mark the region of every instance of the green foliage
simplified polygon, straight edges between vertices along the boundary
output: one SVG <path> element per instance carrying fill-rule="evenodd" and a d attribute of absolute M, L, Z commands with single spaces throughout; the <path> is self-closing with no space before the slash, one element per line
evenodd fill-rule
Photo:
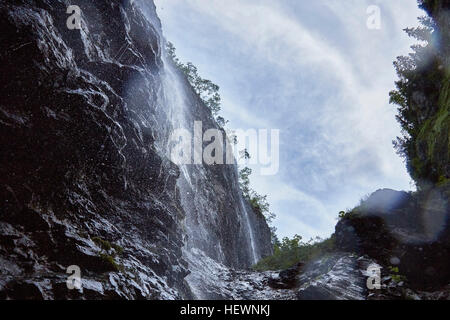
<path fill-rule="evenodd" d="M 396 267 L 389 266 L 389 269 L 391 273 L 389 276 L 390 276 L 392 280 L 398 283 L 400 282 L 404 282 L 407 280 L 405 276 L 399 274 L 399 269 L 400 268 Z"/>
<path fill-rule="evenodd" d="M 391 272 L 398 273 L 399 272 L 399 268 L 398 267 L 394 267 L 390 266 L 389 268 Z"/>
<path fill-rule="evenodd" d="M 110 265 L 112 270 L 117 271 L 121 271 L 123 270 L 123 266 L 119 265 L 115 260 L 116 256 L 121 255 L 122 255 L 124 250 L 121 246 L 116 244 L 112 244 L 108 241 L 99 237 L 93 237 L 92 240 L 95 243 L 101 248 L 101 250 L 98 254 L 99 257 L 109 265 Z"/>
<path fill-rule="evenodd" d="M 107 251 L 111 250 L 112 248 L 112 246 L 110 242 L 99 237 L 93 237 L 92 240 L 94 242 L 100 247 L 104 250 Z"/>
<path fill-rule="evenodd" d="M 438 180 L 438 184 L 436 184 L 440 187 L 443 187 L 450 184 L 450 179 L 446 178 L 446 177 L 441 175 Z"/>
<path fill-rule="evenodd" d="M 207 107 L 211 110 L 213 115 L 216 119 L 218 124 L 223 127 L 227 122 L 223 117 L 218 116 L 221 109 L 221 98 L 219 92 L 219 86 L 215 84 L 211 81 L 203 78 L 198 74 L 198 69 L 190 61 L 184 64 L 180 61 L 176 55 L 176 50 L 174 46 L 171 42 L 167 42 L 166 49 L 167 55 L 171 58 L 174 63 L 185 75 L 188 81 L 196 93 L 201 99 Z"/>
<path fill-rule="evenodd" d="M 252 174 L 252 170 L 250 168 L 246 167 L 245 167 L 239 171 L 239 178 L 240 190 L 241 188 L 243 194 L 246 199 L 250 198 L 251 189 L 250 186 L 250 175 Z"/>
<path fill-rule="evenodd" d="M 118 264 L 115 260 L 114 256 L 104 253 L 99 253 L 99 257 L 105 262 L 109 265 L 110 265 L 112 270 L 119 272 L 119 271 L 123 271 L 123 266 Z"/>
<path fill-rule="evenodd" d="M 442 3 L 443 3 L 447 0 L 418 0 L 419 6 L 430 14 L 438 9 Z"/>
<path fill-rule="evenodd" d="M 270 206 L 267 200 L 267 195 L 263 196 L 259 194 L 252 190 L 250 197 L 248 199 L 252 207 L 255 211 L 261 215 L 263 215 L 269 222 L 269 216 L 266 215 L 266 213 L 269 213 L 269 208 Z"/>
<path fill-rule="evenodd" d="M 361 210 L 361 205 L 363 204 L 360 204 L 360 205 L 351 210 L 344 211 L 340 211 L 338 215 L 338 219 L 340 220 L 345 219 L 351 219 L 357 217 Z"/>
<path fill-rule="evenodd" d="M 206 79 L 203 79 L 198 73 L 197 67 L 190 62 L 184 65 L 180 63 L 179 68 L 183 71 L 192 87 L 205 104 L 212 112 L 214 116 L 217 116 L 220 110 L 221 98 L 219 92 L 219 86 L 215 84 L 211 81 Z"/>
<path fill-rule="evenodd" d="M 449 85 L 449 67 L 446 63 L 448 54 L 439 43 L 445 42 L 443 34 L 448 33 L 448 26 L 439 26 L 432 16 L 418 18 L 422 26 L 415 28 L 407 28 L 404 32 L 422 43 L 412 46 L 413 52 L 406 56 L 398 57 L 394 63 L 399 79 L 396 83 L 396 90 L 390 92 L 390 102 L 398 106 L 398 112 L 397 119 L 401 126 L 402 136 L 397 138 L 394 142 L 394 146 L 398 153 L 405 159 L 408 170 L 412 177 L 419 185 L 430 182 L 436 184 L 441 175 L 446 175 L 446 168 L 449 157 L 449 136 L 450 118 L 448 113 L 450 108 Z M 421 7 L 431 13 L 442 4 L 439 0 L 433 1 L 419 1 Z"/>
<path fill-rule="evenodd" d="M 229 121 L 224 119 L 222 116 L 217 116 L 216 120 L 217 124 L 221 127 L 224 127 Z"/>
<path fill-rule="evenodd" d="M 115 251 L 117 255 L 122 255 L 124 250 L 124 248 L 119 245 L 115 244 L 111 244 L 112 247 Z"/>
<path fill-rule="evenodd" d="M 172 42 L 167 42 L 166 45 L 166 52 L 168 56 L 174 63 L 174 64 L 178 66 L 181 63 L 176 55 L 176 49 Z"/>
<path fill-rule="evenodd" d="M 334 247 L 334 235 L 324 241 L 318 237 L 315 239 L 311 239 L 307 242 L 302 242 L 302 236 L 296 235 L 291 239 L 286 237 L 274 244 L 274 254 L 259 261 L 253 268 L 255 271 L 279 270 L 290 268 L 300 262 L 305 263 L 320 256 L 333 251 Z"/>

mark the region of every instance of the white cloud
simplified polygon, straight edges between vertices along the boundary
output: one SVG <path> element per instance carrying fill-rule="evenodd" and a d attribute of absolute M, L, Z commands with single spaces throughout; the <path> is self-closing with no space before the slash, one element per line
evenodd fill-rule
<path fill-rule="evenodd" d="M 280 128 L 285 163 L 281 163 L 282 172 L 276 177 L 253 177 L 253 184 L 258 191 L 267 195 L 279 217 L 277 224 L 283 236 L 303 232 L 308 235 L 329 233 L 335 222 L 334 217 L 338 211 L 354 205 L 361 196 L 380 187 L 409 188 L 409 180 L 402 162 L 394 152 L 390 142 L 400 133 L 394 117 L 396 109 L 388 104 L 388 93 L 393 87 L 395 74 L 392 63 L 396 56 L 407 53 L 411 40 L 400 30 L 416 23 L 416 16 L 420 15 L 415 0 L 375 1 L 381 8 L 382 28 L 378 31 L 366 29 L 366 9 L 373 1 L 350 0 L 346 1 L 317 1 L 313 3 L 291 1 L 199 0 L 156 0 L 166 36 L 176 44 L 181 57 L 197 65 L 201 73 L 221 86 L 225 117 L 231 119 L 231 127 Z M 334 16 L 332 20 L 311 19 L 303 14 L 303 8 L 308 8 L 323 18 L 324 10 Z M 302 217 L 312 207 L 319 221 L 313 226 L 303 222 Z M 298 204 L 289 209 L 286 204 Z M 334 30 L 328 34 L 323 30 Z"/>

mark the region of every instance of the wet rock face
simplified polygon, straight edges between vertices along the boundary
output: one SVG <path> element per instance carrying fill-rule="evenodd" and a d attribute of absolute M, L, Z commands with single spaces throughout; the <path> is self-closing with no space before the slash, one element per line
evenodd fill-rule
<path fill-rule="evenodd" d="M 337 252 L 320 257 L 305 264 L 300 264 L 290 269 L 278 271 L 255 272 L 247 270 L 235 270 L 227 268 L 206 257 L 200 260 L 200 252 L 193 252 L 198 257 L 195 261 L 199 264 L 205 264 L 209 271 L 208 274 L 216 274 L 215 278 L 211 279 L 208 275 L 192 274 L 187 277 L 197 277 L 198 282 L 205 286 L 201 299 L 237 299 L 260 300 L 361 300 L 366 299 L 368 295 L 366 270 L 369 265 L 375 263 L 370 259 L 343 252 Z"/>
<path fill-rule="evenodd" d="M 154 130 L 148 121 L 159 82 L 149 83 L 147 89 L 131 99 L 125 95 L 127 81 L 134 78 L 157 78 L 161 64 L 160 47 L 161 39 L 148 20 L 132 5 L 124 5 L 119 1 L 73 1 L 83 9 L 82 30 L 69 30 L 66 26 L 66 1 L 7 1 L 0 4 L 2 34 L 1 39 L 1 90 L 0 117 L 1 147 L 0 191 L 1 197 L 0 232 L 1 294 L 13 298 L 63 298 L 75 295 L 66 288 L 63 275 L 70 264 L 81 267 L 85 290 L 83 297 L 108 298 L 177 298 L 187 270 L 181 255 L 182 238 L 181 221 L 184 216 L 177 197 L 176 182 L 179 175 L 179 169 L 153 149 Z M 104 249 L 94 237 L 120 249 Z M 125 42 L 129 46 L 119 51 Z M 144 43 L 141 35 L 147 35 Z"/>
<path fill-rule="evenodd" d="M 304 265 L 304 264 L 300 262 L 294 266 L 285 270 L 283 270 L 279 273 L 277 277 L 271 278 L 269 278 L 268 283 L 268 284 L 271 288 L 278 289 L 290 289 L 294 288 L 297 284 L 297 275 L 301 272 Z"/>
<path fill-rule="evenodd" d="M 192 249 L 206 243 L 205 252 L 226 266 L 247 267 L 252 264 L 248 233 L 240 208 L 236 166 L 197 167 L 192 177 L 200 190 L 193 199 L 185 194 L 181 169 L 169 160 L 165 147 L 171 132 L 177 124 L 172 118 L 177 114 L 176 103 L 168 104 L 168 97 L 177 94 L 177 89 L 165 80 L 170 71 L 162 53 L 164 41 L 154 5 L 151 1 L 74 0 L 70 4 L 79 6 L 82 11 L 81 30 L 68 30 L 67 25 L 67 2 L 60 0 L 17 1 L 1 2 L 0 67 L 0 241 L 0 298 L 28 298 L 59 299 L 70 298 L 117 299 L 172 299 L 192 296 L 185 280 L 191 269 L 182 251 L 188 241 Z M 186 81 L 178 83 L 184 92 L 189 122 L 200 119 L 212 127 L 216 126 L 209 111 L 193 93 Z M 270 232 L 265 221 L 260 219 L 250 209 L 249 218 L 258 257 L 271 254 Z M 82 290 L 68 290 L 66 268 L 71 265 L 79 265 L 82 275 Z M 195 232 L 203 235 L 198 241 L 188 240 L 196 238 Z M 186 206 L 190 199 L 195 207 Z"/>
<path fill-rule="evenodd" d="M 196 271 L 187 276 L 187 281 L 199 283 L 193 287 L 193 295 L 200 299 L 217 300 L 239 300 L 243 299 L 250 300 L 296 300 L 295 289 L 288 289 L 282 288 L 274 289 L 269 284 L 270 280 L 278 277 L 279 272 L 272 271 L 262 272 L 256 272 L 248 270 L 236 270 L 232 268 L 227 268 L 223 265 L 205 255 L 202 251 L 195 249 L 189 252 L 188 258 L 197 270 L 206 270 L 207 272 L 200 273 Z"/>
<path fill-rule="evenodd" d="M 448 285 L 435 291 L 426 291 L 414 290 L 408 287 L 408 282 L 394 277 L 390 269 L 381 265 L 375 260 L 367 256 L 359 256 L 353 253 L 343 252 L 336 252 L 327 254 L 305 263 L 286 270 L 278 271 L 255 272 L 248 270 L 235 270 L 228 268 L 205 256 L 199 250 L 193 250 L 195 264 L 204 265 L 202 269 L 209 271 L 203 274 L 193 273 L 188 276 L 196 279 L 202 288 L 201 292 L 194 292 L 202 299 L 217 299 L 278 300 L 390 300 L 394 299 L 441 300 L 448 299 L 450 290 Z M 379 276 L 379 281 L 375 287 L 374 275 Z M 216 276 L 210 278 L 211 273 Z M 375 274 L 372 270 L 377 270 Z"/>
<path fill-rule="evenodd" d="M 305 270 L 299 277 L 300 288 L 297 293 L 297 298 L 301 300 L 365 300 L 367 295 L 367 290 L 365 270 L 366 264 L 370 263 L 370 260 L 350 254 L 342 253 L 335 253 L 333 254 L 324 256 L 312 262 L 306 266 Z"/>

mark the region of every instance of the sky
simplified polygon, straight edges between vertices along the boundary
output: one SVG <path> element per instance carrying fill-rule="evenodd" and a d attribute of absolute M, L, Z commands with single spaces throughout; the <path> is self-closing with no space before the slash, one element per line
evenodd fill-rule
<path fill-rule="evenodd" d="M 270 176 L 260 175 L 256 169 L 251 177 L 252 187 L 261 194 L 267 194 L 271 209 L 277 216 L 274 222 L 279 237 L 300 235 L 305 239 L 318 236 L 327 237 L 333 233 L 339 211 L 350 209 L 358 204 L 360 199 L 381 188 L 411 191 L 414 187 L 402 160 L 395 152 L 391 143 L 401 132 L 395 118 L 396 108 L 389 104 L 389 91 L 393 89 L 396 76 L 392 62 L 399 56 L 409 53 L 413 42 L 402 30 L 407 27 L 418 26 L 417 17 L 424 14 L 417 6 L 416 0 L 315 0 L 156 0 L 157 11 L 162 23 L 164 36 L 176 46 L 178 56 L 182 62 L 190 61 L 197 67 L 201 76 L 219 85 L 222 99 L 222 116 L 229 121 L 228 129 L 280 129 L 279 173 Z M 373 8 L 374 4 L 379 10 L 379 21 Z"/>

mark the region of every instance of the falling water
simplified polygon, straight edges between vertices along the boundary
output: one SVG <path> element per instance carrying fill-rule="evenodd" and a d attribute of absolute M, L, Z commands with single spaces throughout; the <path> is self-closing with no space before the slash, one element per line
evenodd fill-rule
<path fill-rule="evenodd" d="M 199 239 L 208 242 L 212 241 L 211 236 L 205 225 L 205 220 L 218 214 L 208 203 L 206 199 L 199 199 L 200 196 L 196 190 L 194 181 L 201 181 L 206 178 L 203 167 L 184 164 L 179 165 L 181 175 L 177 182 L 181 197 L 181 203 L 187 215 L 187 220 L 185 228 L 191 241 L 189 247 L 196 247 L 195 239 Z M 188 122 L 187 117 L 189 110 L 190 102 L 182 82 L 172 62 L 163 55 L 164 69 L 162 80 L 161 105 L 163 105 L 172 129 L 184 128 L 187 129 L 192 129 L 193 124 Z M 240 211 L 239 219 L 243 222 L 246 237 L 248 237 L 247 241 L 249 256 L 252 264 L 257 263 L 258 257 L 254 234 L 248 210 L 241 195 L 239 195 L 239 203 L 236 208 Z M 170 157 L 170 142 L 168 138 L 170 134 L 166 132 L 164 142 L 161 146 L 167 157 Z M 219 242 L 215 244 L 216 258 L 219 262 L 224 261 L 224 254 Z M 192 211 L 196 211 L 199 217 L 196 219 L 191 219 Z M 190 221 L 195 220 L 195 224 Z"/>
<path fill-rule="evenodd" d="M 173 128 L 192 128 L 192 125 L 186 120 L 189 109 L 189 101 L 187 97 L 186 92 L 173 65 L 170 61 L 165 61 L 165 73 L 163 76 L 164 106 L 169 109 L 168 117 Z M 188 216 L 192 210 L 196 210 L 200 216 L 208 215 L 213 216 L 217 214 L 203 199 L 198 199 L 200 203 L 195 204 L 192 199 L 199 196 L 194 187 L 192 176 L 195 180 L 202 179 L 204 167 L 181 164 L 179 167 L 181 172 L 181 176 L 177 183 L 180 190 L 182 205 Z M 252 265 L 258 261 L 257 247 L 256 247 L 254 231 L 251 225 L 250 215 L 244 202 L 243 196 L 239 195 L 239 204 L 236 208 L 242 213 L 238 216 L 243 223 L 244 228 L 246 232 L 249 255 Z M 204 224 L 204 219 L 197 219 L 197 226 L 187 222 L 186 229 L 190 238 L 195 233 L 197 237 L 203 238 L 207 241 L 210 236 Z M 217 257 L 218 260 L 224 260 L 222 249 L 218 241 L 216 245 Z M 164 145 L 168 153 L 169 146 L 168 142 Z"/>
<path fill-rule="evenodd" d="M 257 264 L 258 260 L 255 243 L 253 230 L 251 226 L 249 215 L 242 196 L 240 198 L 240 203 L 243 213 L 243 215 L 245 219 L 246 226 L 248 230 L 249 240 L 251 252 L 252 260 L 253 264 Z"/>
<path fill-rule="evenodd" d="M 168 112 L 168 118 L 172 126 L 172 129 L 180 129 L 178 128 L 188 129 L 189 125 L 186 119 L 186 95 L 172 64 L 172 63 L 166 60 L 165 55 L 163 55 L 164 69 L 164 73 L 162 77 L 164 101 L 165 103 L 163 104 Z M 193 185 L 188 171 L 187 164 L 178 164 L 183 177 L 186 181 L 191 189 L 193 189 Z M 171 157 L 170 150 L 171 152 L 170 139 L 167 139 L 164 147 L 164 151 L 167 157 Z"/>
<path fill-rule="evenodd" d="M 238 186 L 236 176 L 232 169 L 224 168 L 223 173 L 227 176 L 222 184 L 216 185 L 212 181 L 213 174 L 211 170 L 201 165 L 179 164 L 180 176 L 177 182 L 181 205 L 186 215 L 183 228 L 186 235 L 183 256 L 188 263 L 191 274 L 185 278 L 197 298 L 207 298 L 207 294 L 202 294 L 206 289 L 201 286 L 199 279 L 206 276 L 212 281 L 218 276 L 198 261 L 207 257 L 214 260 L 220 265 L 232 264 L 236 267 L 245 267 L 257 262 L 258 256 L 254 232 L 251 218 Z M 157 127 L 155 143 L 159 153 L 169 159 L 171 158 L 171 134 L 177 129 L 186 129 L 193 134 L 193 126 L 196 119 L 208 121 L 205 114 L 195 114 L 196 99 L 177 68 L 164 52 L 164 44 L 160 44 L 162 51 L 161 57 L 163 64 L 160 75 L 161 85 L 158 92 L 153 125 Z M 226 236 L 235 240 L 224 239 L 223 226 L 220 221 L 229 220 L 224 218 L 225 213 L 231 215 L 230 219 L 237 230 L 227 226 Z M 218 199 L 221 188 L 227 196 L 229 207 L 224 209 Z M 155 18 L 151 16 L 146 17 L 151 20 Z M 229 243 L 234 243 L 232 247 L 228 247 Z M 160 22 L 152 21 L 153 25 Z M 215 187 L 219 188 L 218 192 Z"/>

